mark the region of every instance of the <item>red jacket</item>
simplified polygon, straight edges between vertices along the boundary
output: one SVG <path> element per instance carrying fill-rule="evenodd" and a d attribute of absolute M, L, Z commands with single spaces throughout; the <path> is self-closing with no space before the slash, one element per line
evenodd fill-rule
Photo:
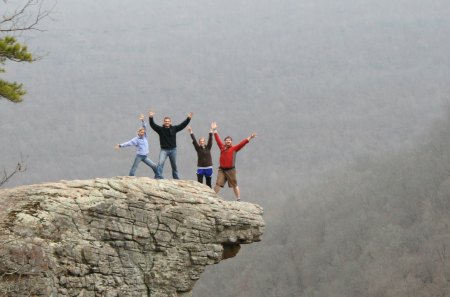
<path fill-rule="evenodd" d="M 220 152 L 221 150 L 219 164 L 220 162 L 220 168 L 228 169 L 229 168 L 233 168 L 235 165 L 235 156 L 237 152 L 241 149 L 248 143 L 249 143 L 248 139 L 244 139 L 238 144 L 229 148 L 227 148 L 220 138 L 218 134 L 219 133 L 214 133 L 215 139 L 220 150 Z"/>

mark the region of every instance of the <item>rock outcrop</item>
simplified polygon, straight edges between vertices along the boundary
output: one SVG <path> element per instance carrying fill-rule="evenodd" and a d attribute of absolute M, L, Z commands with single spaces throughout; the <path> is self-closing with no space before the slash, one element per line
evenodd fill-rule
<path fill-rule="evenodd" d="M 183 297 L 192 296 L 192 288 L 207 265 L 218 263 L 222 260 L 236 255 L 241 245 L 259 241 L 264 231 L 264 222 L 262 218 L 262 208 L 255 204 L 222 200 L 209 188 L 194 181 L 172 180 L 156 180 L 148 178 L 118 177 L 109 179 L 79 180 L 40 184 L 0 190 L 0 296 L 120 296 Z"/>

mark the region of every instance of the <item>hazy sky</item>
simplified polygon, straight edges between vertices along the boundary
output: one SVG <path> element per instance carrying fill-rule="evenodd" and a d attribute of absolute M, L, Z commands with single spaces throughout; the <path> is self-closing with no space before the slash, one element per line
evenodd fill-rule
<path fill-rule="evenodd" d="M 30 65 L 7 63 L 6 78 L 23 82 L 29 93 L 22 104 L 0 101 L 0 137 L 2 144 L 0 167 L 10 169 L 22 153 L 29 169 L 6 186 L 64 179 L 80 179 L 127 174 L 135 152 L 132 148 L 118 153 L 113 150 L 113 144 L 131 139 L 136 134 L 138 114 L 154 109 L 157 123 L 166 115 L 172 116 L 174 123 L 181 122 L 189 111 L 194 111 L 192 126 L 197 135 L 206 135 L 210 121 L 218 121 L 221 136 L 231 135 L 238 142 L 255 130 L 259 136 L 238 155 L 239 179 L 245 196 L 255 202 L 262 202 L 282 189 L 283 193 L 329 169 L 351 163 L 355 157 L 374 155 L 411 145 L 442 113 L 444 104 L 448 102 L 450 65 L 450 2 L 437 0 L 353 1 L 320 0 L 316 1 L 291 0 L 271 1 L 151 1 L 81 0 L 57 2 L 52 19 L 41 23 L 44 32 L 29 32 L 20 37 L 43 59 Z M 179 134 L 179 164 L 182 177 L 194 179 L 195 155 L 187 131 Z M 156 161 L 159 150 L 155 134 L 150 130 L 151 159 Z M 150 175 L 150 170 L 141 165 L 137 175 Z M 217 166 L 218 154 L 216 149 L 212 154 Z M 269 182 L 270 190 L 261 192 Z M 166 164 L 166 177 L 170 173 Z"/>

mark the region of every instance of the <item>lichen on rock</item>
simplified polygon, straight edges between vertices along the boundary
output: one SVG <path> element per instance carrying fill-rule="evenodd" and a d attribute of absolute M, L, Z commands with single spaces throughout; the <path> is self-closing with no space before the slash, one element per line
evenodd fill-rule
<path fill-rule="evenodd" d="M 215 264 L 238 253 L 240 245 L 260 241 L 264 230 L 263 211 L 261 207 L 252 203 L 228 201 L 222 199 L 209 188 L 194 181 L 178 180 L 158 180 L 142 177 L 114 177 L 40 184 L 0 190 L 0 276 L 0 294 L 8 296 L 113 296 L 192 297 L 192 289 L 207 265 Z"/>

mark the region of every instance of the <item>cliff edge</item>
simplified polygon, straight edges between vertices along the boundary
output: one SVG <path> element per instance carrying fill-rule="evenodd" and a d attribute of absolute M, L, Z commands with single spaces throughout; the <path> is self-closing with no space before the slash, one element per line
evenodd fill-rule
<path fill-rule="evenodd" d="M 222 200 L 209 188 L 194 181 L 176 180 L 158 180 L 142 177 L 118 177 L 86 180 L 62 181 L 0 190 L 0 296 L 118 296 L 185 297 L 192 296 L 192 288 L 207 265 L 219 263 L 223 259 L 235 257 L 241 245 L 259 241 L 264 231 L 263 209 L 255 204 Z"/>

